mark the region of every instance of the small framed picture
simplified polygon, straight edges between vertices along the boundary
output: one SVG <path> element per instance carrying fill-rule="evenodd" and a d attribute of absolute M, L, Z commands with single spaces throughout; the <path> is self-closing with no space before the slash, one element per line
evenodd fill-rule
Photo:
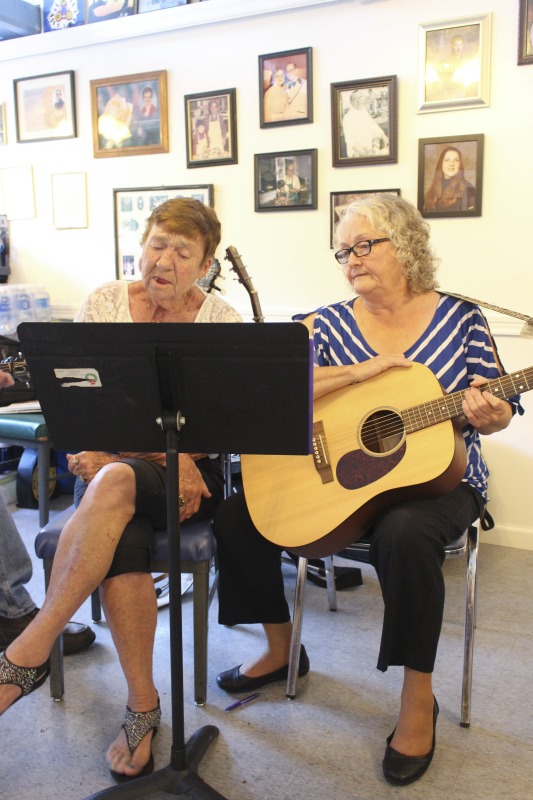
<path fill-rule="evenodd" d="M 6 113 L 6 107 L 4 102 L 0 106 L 0 145 L 5 145 L 7 142 Z"/>
<path fill-rule="evenodd" d="M 418 208 L 423 217 L 433 218 L 444 217 L 470 217 L 481 216 L 484 134 L 442 137 L 419 140 Z"/>
<path fill-rule="evenodd" d="M 86 19 L 87 23 L 97 22 L 129 16 L 133 14 L 135 9 L 135 0 L 86 0 L 87 4 L 87 10 Z"/>
<path fill-rule="evenodd" d="M 491 13 L 487 13 L 453 20 L 422 24 L 419 29 L 418 111 L 421 113 L 489 106 Z"/>
<path fill-rule="evenodd" d="M 68 71 L 14 80 L 15 113 L 16 117 L 17 143 L 76 137 L 76 119 L 74 77 L 74 71 Z"/>
<path fill-rule="evenodd" d="M 160 10 L 170 8 L 187 4 L 187 0 L 137 0 L 137 13 L 140 14 L 156 10 Z"/>
<path fill-rule="evenodd" d="M 347 207 L 349 205 L 356 200 L 360 200 L 370 196 L 381 195 L 388 195 L 393 194 L 400 197 L 401 192 L 399 188 L 393 189 L 369 190 L 342 191 L 334 192 L 330 192 L 330 247 L 333 248 L 333 237 L 335 228 Z"/>
<path fill-rule="evenodd" d="M 519 21 L 518 65 L 533 64 L 533 0 L 520 0 Z"/>
<path fill-rule="evenodd" d="M 187 153 L 187 167 L 194 167 L 237 163 L 236 100 L 236 92 L 235 88 L 185 96 L 185 110 Z"/>
<path fill-rule="evenodd" d="M 334 167 L 354 166 L 366 164 L 397 163 L 397 76 L 384 77 L 331 84 L 332 146 Z"/>
<path fill-rule="evenodd" d="M 144 230 L 146 222 L 154 209 L 162 203 L 174 198 L 185 197 L 195 199 L 212 208 L 214 204 L 214 188 L 212 183 L 204 185 L 127 188 L 113 190 L 114 198 L 114 212 L 116 259 L 117 278 L 127 280 L 138 280 L 141 276 L 139 267 L 142 250 L 140 240 Z"/>
<path fill-rule="evenodd" d="M 43 32 L 47 32 L 65 29 L 66 28 L 77 27 L 85 23 L 86 4 L 86 0 L 71 0 L 68 2 L 61 2 L 58 0 L 44 0 L 42 4 L 43 24 Z"/>
<path fill-rule="evenodd" d="M 259 56 L 259 76 L 260 128 L 313 122 L 312 67 L 312 47 L 295 50 L 268 54 Z"/>
<path fill-rule="evenodd" d="M 254 155 L 255 165 L 255 211 L 282 211 L 312 209 L 317 209 L 317 149 L 261 154 Z"/>
<path fill-rule="evenodd" d="M 165 70 L 90 81 L 93 144 L 94 158 L 163 153 L 168 152 L 167 74 Z"/>

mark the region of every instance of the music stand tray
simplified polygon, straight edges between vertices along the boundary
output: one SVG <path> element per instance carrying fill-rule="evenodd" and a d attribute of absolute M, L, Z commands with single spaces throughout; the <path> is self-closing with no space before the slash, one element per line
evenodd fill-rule
<path fill-rule="evenodd" d="M 54 446 L 62 450 L 166 451 L 167 523 L 170 539 L 169 594 L 172 707 L 172 741 L 170 765 L 145 777 L 100 791 L 85 800 L 108 797 L 153 798 L 183 797 L 192 800 L 225 800 L 199 777 L 196 770 L 210 743 L 218 736 L 218 729 L 211 725 L 202 727 L 185 742 L 184 724 L 180 541 L 178 495 L 178 457 L 180 452 L 230 452 L 306 456 L 310 451 L 312 420 L 312 365 L 308 332 L 304 325 L 292 323 L 240 324 L 150 323 L 22 323 L 17 331 Z"/>

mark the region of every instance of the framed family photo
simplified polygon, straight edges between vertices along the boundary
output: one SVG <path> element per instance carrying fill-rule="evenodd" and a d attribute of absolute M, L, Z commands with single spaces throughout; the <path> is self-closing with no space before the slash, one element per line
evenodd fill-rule
<path fill-rule="evenodd" d="M 332 153 L 334 167 L 354 166 L 366 164 L 397 163 L 397 76 L 386 76 L 377 78 L 331 84 Z"/>
<path fill-rule="evenodd" d="M 313 122 L 312 61 L 312 47 L 295 50 L 273 53 L 259 56 L 259 74 L 260 128 Z"/>
<path fill-rule="evenodd" d="M 400 197 L 401 192 L 399 188 L 393 189 L 367 190 L 338 191 L 330 193 L 330 248 L 333 248 L 333 237 L 335 228 L 342 216 L 348 205 L 356 200 L 364 199 L 371 196 L 393 194 Z"/>
<path fill-rule="evenodd" d="M 418 112 L 440 111 L 489 106 L 491 14 L 487 13 L 453 20 L 422 24 L 419 29 Z"/>
<path fill-rule="evenodd" d="M 237 163 L 236 105 L 236 92 L 235 88 L 217 91 L 185 96 L 185 110 L 187 153 L 187 167 L 195 167 L 208 165 L 217 165 Z"/>
<path fill-rule="evenodd" d="M 450 137 L 442 137 L 419 140 L 418 208 L 423 217 L 433 218 L 444 217 L 472 217 L 481 216 L 484 134 L 475 134 Z"/>
<path fill-rule="evenodd" d="M 165 70 L 90 81 L 93 148 L 95 158 L 162 153 L 168 153 L 167 74 Z"/>
<path fill-rule="evenodd" d="M 519 32 L 518 55 L 518 65 L 533 64 L 533 0 L 520 0 L 519 17 Z"/>
<path fill-rule="evenodd" d="M 317 209 L 317 149 L 261 154 L 255 154 L 255 211 L 282 211 L 312 209 Z"/>
<path fill-rule="evenodd" d="M 113 189 L 114 209 L 116 264 L 116 270 L 117 278 L 127 280 L 138 280 L 141 276 L 139 266 L 142 249 L 140 244 L 140 240 L 147 220 L 153 210 L 167 200 L 183 197 L 195 199 L 212 208 L 214 204 L 214 188 L 212 183 L 204 185 L 172 186 Z"/>
<path fill-rule="evenodd" d="M 74 71 L 67 71 L 14 80 L 14 90 L 17 142 L 41 141 L 76 137 L 76 118 L 74 76 Z"/>

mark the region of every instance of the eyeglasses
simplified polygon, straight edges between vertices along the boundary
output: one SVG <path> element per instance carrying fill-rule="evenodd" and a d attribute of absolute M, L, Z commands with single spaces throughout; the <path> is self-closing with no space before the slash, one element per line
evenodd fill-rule
<path fill-rule="evenodd" d="M 334 254 L 336 259 L 339 264 L 346 264 L 349 260 L 351 252 L 357 257 L 367 256 L 371 251 L 373 245 L 391 240 L 388 238 L 378 238 L 380 239 L 364 240 L 359 242 L 350 248 L 345 248 L 338 251 Z"/>

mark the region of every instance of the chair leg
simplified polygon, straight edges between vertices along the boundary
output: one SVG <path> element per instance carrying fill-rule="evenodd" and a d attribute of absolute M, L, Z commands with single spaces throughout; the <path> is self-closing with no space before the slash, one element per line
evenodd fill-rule
<path fill-rule="evenodd" d="M 297 578 L 296 583 L 293 616 L 293 625 L 290 649 L 286 696 L 294 700 L 296 693 L 296 684 L 298 673 L 301 641 L 303 614 L 303 607 L 307 573 L 308 560 L 301 556 L 298 561 Z"/>
<path fill-rule="evenodd" d="M 91 618 L 94 623 L 98 623 L 102 620 L 101 605 L 99 590 L 98 587 L 91 595 Z"/>
<path fill-rule="evenodd" d="M 208 562 L 201 562 L 195 566 L 193 574 L 193 609 L 194 665 L 194 685 L 195 705 L 200 706 L 205 705 L 207 693 L 207 657 L 208 635 L 209 587 L 210 566 Z"/>
<path fill-rule="evenodd" d="M 50 694 L 53 699 L 58 702 L 62 701 L 64 696 L 64 674 L 63 651 L 63 637 L 61 633 L 55 642 L 49 658 L 50 670 Z M 48 589 L 53 563 L 53 559 L 44 559 L 43 563 L 45 575 L 45 588 Z"/>
<path fill-rule="evenodd" d="M 476 580 L 479 525 L 479 520 L 468 529 L 467 564 L 466 599 L 463 674 L 461 708 L 461 726 L 466 728 L 470 726 L 472 681 L 474 638 L 476 614 L 477 584 Z"/>
<path fill-rule="evenodd" d="M 333 556 L 329 556 L 324 558 L 325 572 L 327 591 L 329 607 L 330 611 L 337 611 L 337 600 L 334 569 Z"/>

